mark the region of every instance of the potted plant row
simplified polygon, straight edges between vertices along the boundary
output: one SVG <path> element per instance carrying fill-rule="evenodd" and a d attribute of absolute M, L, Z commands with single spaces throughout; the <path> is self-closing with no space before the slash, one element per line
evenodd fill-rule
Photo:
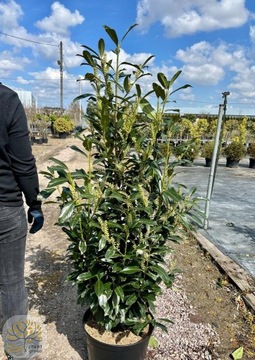
<path fill-rule="evenodd" d="M 201 155 L 204 159 L 205 157 L 205 166 L 210 168 L 212 159 L 214 147 L 214 142 L 212 141 L 208 141 L 204 143 L 201 149 Z"/>
<path fill-rule="evenodd" d="M 230 168 L 234 168 L 238 167 L 240 160 L 245 157 L 246 153 L 246 149 L 242 142 L 240 141 L 234 140 L 224 148 L 223 154 L 226 156 L 226 166 Z"/>
<path fill-rule="evenodd" d="M 175 147 L 173 149 L 173 153 L 178 160 L 179 163 L 183 166 L 191 166 L 196 158 L 198 156 L 200 147 L 197 139 L 193 139 L 191 140 L 182 142 Z"/>
<path fill-rule="evenodd" d="M 86 120 L 88 127 L 86 134 L 82 133 L 77 135 L 81 142 L 80 146 L 72 146 L 73 150 L 83 154 L 88 163 L 75 171 L 70 171 L 66 163 L 52 158 L 53 163 L 44 174 L 49 180 L 47 188 L 42 191 L 42 195 L 49 201 L 56 201 L 60 207 L 58 222 L 70 243 L 68 247 L 68 256 L 72 266 L 68 279 L 77 286 L 77 302 L 84 306 L 84 318 L 89 360 L 144 359 L 150 335 L 156 325 L 166 330 L 166 322 L 172 319 L 157 319 L 155 313 L 155 303 L 161 292 L 161 283 L 172 286 L 173 276 L 169 264 L 165 264 L 165 256 L 171 251 L 171 243 L 180 241 L 183 235 L 193 228 L 192 224 L 200 219 L 194 189 L 188 190 L 180 184 L 173 184 L 174 166 L 170 161 L 170 138 L 175 125 L 171 119 L 164 119 L 163 114 L 167 111 L 166 105 L 174 93 L 189 86 L 185 85 L 173 90 L 173 86 L 181 74 L 180 70 L 169 79 L 162 73 L 157 73 L 157 81 L 152 81 L 150 90 L 144 94 L 142 85 L 144 77 L 149 76 L 148 66 L 153 56 L 149 57 L 141 64 L 120 61 L 123 41 L 135 25 L 132 25 L 120 40 L 115 30 L 107 26 L 103 27 L 114 46 L 110 57 L 106 51 L 104 38 L 99 39 L 96 49 L 84 45 L 80 56 L 86 69 L 84 80 L 91 84 L 91 92 L 79 96 L 76 100 L 87 98 L 91 107 Z M 168 140 L 162 154 L 158 140 L 163 132 Z M 110 338 L 104 339 L 104 335 L 110 333 L 113 344 L 108 344 Z"/>

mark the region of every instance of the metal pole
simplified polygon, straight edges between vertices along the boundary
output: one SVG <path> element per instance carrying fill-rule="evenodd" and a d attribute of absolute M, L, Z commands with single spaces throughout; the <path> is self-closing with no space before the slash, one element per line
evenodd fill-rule
<path fill-rule="evenodd" d="M 82 119 L 81 114 L 82 112 L 81 99 L 79 99 L 79 123 L 82 128 Z M 82 78 L 80 76 L 79 79 L 75 80 L 79 83 L 79 96 L 81 96 L 81 82 Z"/>
<path fill-rule="evenodd" d="M 204 229 L 208 229 L 209 211 L 210 200 L 211 198 L 214 180 L 215 174 L 216 165 L 217 161 L 219 145 L 220 145 L 219 141 L 221 130 L 222 121 L 223 113 L 223 107 L 222 103 L 219 107 L 218 119 L 215 138 L 212 160 L 209 177 L 208 182 L 207 192 L 206 199 L 205 208 Z"/>
<path fill-rule="evenodd" d="M 209 207 L 212 194 L 213 190 L 215 177 L 217 168 L 219 154 L 220 152 L 222 142 L 224 125 L 226 119 L 227 97 L 231 93 L 229 92 L 226 92 L 222 93 L 224 99 L 224 103 L 220 105 L 219 106 L 219 110 L 217 126 L 215 138 L 214 148 L 213 150 L 212 161 L 209 178 L 206 199 L 205 210 L 204 227 L 205 231 L 209 226 Z"/>
<path fill-rule="evenodd" d="M 212 190 L 213 192 L 214 183 L 216 172 L 217 165 L 219 156 L 220 155 L 220 151 L 222 143 L 223 135 L 224 126 L 226 119 L 227 100 L 227 96 L 230 95 L 230 92 L 226 92 L 222 93 L 224 99 L 223 108 L 223 114 L 221 126 L 220 136 L 219 141 L 218 152 L 216 161 L 216 165 L 213 180 Z"/>

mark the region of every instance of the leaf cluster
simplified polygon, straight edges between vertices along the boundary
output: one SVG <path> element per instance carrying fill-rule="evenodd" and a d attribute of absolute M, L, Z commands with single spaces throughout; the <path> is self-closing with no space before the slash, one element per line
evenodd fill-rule
<path fill-rule="evenodd" d="M 195 140 L 197 139 L 193 139 L 179 144 L 175 147 L 173 149 L 173 153 L 182 163 L 182 160 L 187 160 L 193 162 L 198 155 L 199 153 L 200 148 L 199 143 Z"/>
<path fill-rule="evenodd" d="M 246 154 L 246 149 L 244 145 L 239 141 L 232 141 L 230 144 L 225 147 L 224 151 L 224 155 L 228 158 L 232 160 L 241 160 Z"/>
<path fill-rule="evenodd" d="M 73 131 L 75 126 L 74 125 L 73 121 L 71 119 L 67 119 L 69 118 L 62 116 L 64 117 L 57 118 L 53 123 L 53 127 L 55 131 L 55 132 L 60 133 L 69 133 Z"/>
<path fill-rule="evenodd" d="M 86 120 L 89 125 L 88 133 L 78 134 L 82 146 L 72 148 L 82 154 L 87 160 L 88 167 L 70 171 L 65 163 L 56 159 L 44 174 L 49 180 L 47 188 L 41 192 L 45 198 L 52 197 L 58 190 L 57 200 L 61 210 L 58 221 L 70 242 L 67 253 L 74 269 L 67 278 L 78 286 L 78 303 L 89 306 L 98 324 L 109 330 L 128 328 L 137 334 L 141 333 L 148 324 L 157 325 L 165 329 L 164 325 L 153 317 L 157 297 L 161 292 L 161 282 L 171 287 L 174 275 L 165 264 L 165 256 L 171 251 L 170 242 L 181 240 L 182 234 L 193 229 L 192 222 L 200 222 L 199 212 L 196 206 L 197 200 L 194 196 L 195 189 L 188 190 L 181 184 L 172 184 L 174 173 L 174 165 L 170 160 L 170 140 L 172 132 L 176 125 L 173 119 L 163 117 L 169 97 L 176 91 L 187 87 L 187 84 L 175 90 L 171 88 L 179 76 L 179 71 L 170 80 L 162 73 L 158 73 L 156 82 L 152 82 L 150 91 L 143 94 L 140 80 L 145 76 L 150 76 L 147 69 L 151 56 L 141 64 L 120 62 L 121 43 L 133 26 L 127 32 L 120 41 L 114 29 L 105 26 L 105 29 L 115 46 L 110 59 L 106 53 L 104 40 L 99 38 L 97 51 L 83 45 L 82 65 L 89 69 L 83 78 L 91 84 L 91 92 L 81 95 L 89 100 L 89 109 Z M 163 137 L 167 140 L 163 152 L 158 140 Z M 149 97 L 155 100 L 154 105 L 149 101 Z"/>
<path fill-rule="evenodd" d="M 212 141 L 208 141 L 204 144 L 203 145 L 201 151 L 201 156 L 205 158 L 210 159 L 212 158 L 214 147 L 214 142 Z"/>

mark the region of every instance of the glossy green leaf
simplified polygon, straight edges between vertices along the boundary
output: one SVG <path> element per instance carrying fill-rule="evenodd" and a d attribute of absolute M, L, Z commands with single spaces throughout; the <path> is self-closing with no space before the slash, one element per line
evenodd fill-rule
<path fill-rule="evenodd" d="M 85 60 L 86 60 L 89 65 L 93 67 L 94 66 L 94 62 L 93 58 L 90 53 L 89 51 L 85 50 L 83 52 L 83 56 Z"/>
<path fill-rule="evenodd" d="M 86 252 L 87 246 L 86 242 L 84 240 L 80 240 L 79 243 L 79 249 L 81 254 L 84 254 Z"/>
<path fill-rule="evenodd" d="M 122 42 L 131 30 L 139 24 L 134 23 L 136 24 L 131 25 L 126 32 L 122 38 L 121 41 Z"/>
<path fill-rule="evenodd" d="M 74 202 L 67 202 L 63 207 L 61 210 L 61 212 L 58 219 L 58 222 L 61 224 L 68 220 L 72 215 L 75 208 L 75 206 Z"/>
<path fill-rule="evenodd" d="M 176 72 L 173 76 L 169 82 L 169 84 L 168 88 L 170 88 L 180 75 L 182 72 L 181 70 L 180 70 Z"/>
<path fill-rule="evenodd" d="M 164 73 L 159 73 L 158 72 L 157 77 L 160 83 L 164 88 L 164 89 L 168 89 L 169 87 L 169 83 Z"/>
<path fill-rule="evenodd" d="M 85 152 L 75 145 L 71 145 L 70 148 L 75 151 L 81 153 L 83 155 L 87 156 L 87 154 Z"/>
<path fill-rule="evenodd" d="M 137 300 L 137 296 L 134 292 L 133 294 L 127 297 L 126 304 L 129 306 L 133 305 L 136 301 Z"/>
<path fill-rule="evenodd" d="M 117 47 L 119 44 L 119 42 L 117 34 L 115 30 L 111 28 L 106 25 L 105 24 L 104 28 L 107 33 Z"/>
<path fill-rule="evenodd" d="M 84 79 L 90 81 L 94 81 L 96 77 L 95 76 L 93 73 L 86 73 Z"/>
<path fill-rule="evenodd" d="M 164 89 L 156 83 L 153 83 L 152 85 L 154 90 L 157 97 L 158 98 L 162 98 L 160 99 L 165 100 L 166 97 Z"/>
<path fill-rule="evenodd" d="M 94 290 L 96 294 L 98 297 L 102 295 L 104 290 L 104 287 L 102 281 L 99 279 L 98 279 L 95 284 L 94 286 Z"/>
<path fill-rule="evenodd" d="M 103 235 L 100 239 L 98 247 L 98 251 L 100 251 L 104 249 L 106 245 L 106 240 L 104 236 Z"/>
<path fill-rule="evenodd" d="M 150 269 L 152 269 L 161 277 L 163 281 L 167 283 L 169 280 L 169 275 L 165 269 L 158 265 L 154 265 L 150 267 L 152 268 Z"/>
<path fill-rule="evenodd" d="M 89 272 L 82 272 L 82 273 L 78 275 L 77 280 L 79 282 L 81 282 L 89 280 L 95 277 L 95 275 L 93 275 Z"/>
<path fill-rule="evenodd" d="M 98 47 L 101 58 L 102 57 L 105 51 L 105 43 L 103 39 L 101 38 L 100 38 L 98 43 Z"/>
<path fill-rule="evenodd" d="M 177 91 L 191 87 L 193 87 L 191 85 L 187 84 L 185 85 L 180 87 L 171 92 L 170 95 L 171 95 L 177 92 Z"/>
<path fill-rule="evenodd" d="M 61 166 L 63 168 L 67 170 L 68 170 L 68 168 L 66 164 L 62 161 L 60 161 L 60 160 L 53 157 L 49 158 L 49 160 L 54 162 Z"/>
<path fill-rule="evenodd" d="M 49 188 L 43 189 L 40 193 L 41 196 L 45 199 L 47 199 L 56 189 L 54 186 L 53 188 Z"/>
<path fill-rule="evenodd" d="M 144 113 L 148 116 L 150 116 L 155 113 L 155 109 L 153 107 L 149 102 L 149 101 L 143 98 L 144 99 L 141 99 L 140 105 Z"/>
<path fill-rule="evenodd" d="M 99 306 L 102 306 L 100 307 L 105 308 L 107 304 L 107 296 L 104 294 L 102 294 L 98 296 Z"/>
<path fill-rule="evenodd" d="M 137 266 L 128 266 L 124 268 L 120 271 L 120 273 L 125 274 L 132 274 L 136 273 L 141 272 L 141 269 Z"/>
<path fill-rule="evenodd" d="M 119 287 L 116 287 L 114 291 L 119 298 L 120 296 L 120 298 L 123 302 L 124 298 L 124 292 L 121 286 L 117 286 Z"/>
<path fill-rule="evenodd" d="M 138 98 L 142 97 L 141 96 L 141 88 L 139 84 L 134 85 L 136 86 L 136 90 Z"/>
<path fill-rule="evenodd" d="M 152 55 L 148 57 L 143 64 L 142 67 L 143 68 L 147 65 L 150 60 L 156 56 L 154 55 Z"/>
<path fill-rule="evenodd" d="M 131 86 L 130 79 L 130 75 L 126 75 L 128 76 L 125 76 L 123 84 L 124 88 L 127 94 L 130 90 Z"/>

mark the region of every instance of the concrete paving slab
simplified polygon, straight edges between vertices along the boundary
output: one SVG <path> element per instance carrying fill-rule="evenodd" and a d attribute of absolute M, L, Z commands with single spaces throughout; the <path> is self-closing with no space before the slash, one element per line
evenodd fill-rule
<path fill-rule="evenodd" d="M 238 168 L 226 168 L 226 158 L 221 158 L 218 165 L 209 210 L 209 226 L 207 230 L 199 229 L 199 232 L 209 240 L 224 254 L 228 256 L 251 275 L 255 279 L 255 170 L 248 167 L 249 162 L 248 158 L 243 159 L 240 163 Z M 204 166 L 205 162 L 203 158 L 195 160 L 192 166 L 180 166 L 176 167 L 175 172 L 174 183 L 181 183 L 185 185 L 189 188 L 195 186 L 197 189 L 196 195 L 206 198 L 210 169 Z M 205 199 L 201 203 L 201 209 L 205 211 Z"/>

